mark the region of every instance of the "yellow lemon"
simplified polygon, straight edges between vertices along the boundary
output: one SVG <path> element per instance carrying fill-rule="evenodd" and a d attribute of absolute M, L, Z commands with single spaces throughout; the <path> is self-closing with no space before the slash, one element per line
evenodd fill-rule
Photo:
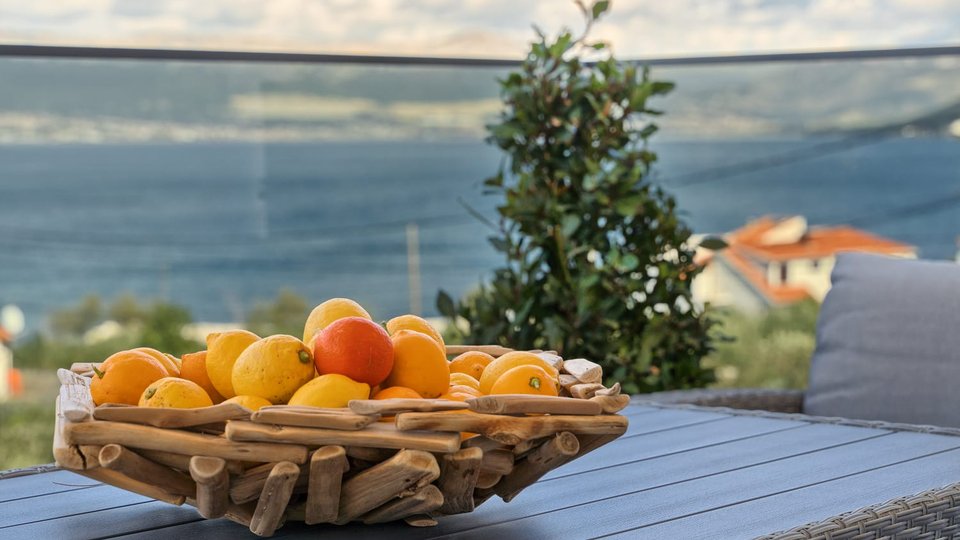
<path fill-rule="evenodd" d="M 304 329 L 303 342 L 309 345 L 316 333 L 325 328 L 333 322 L 339 319 L 352 316 L 364 318 L 368 320 L 372 320 L 372 318 L 366 310 L 356 302 L 352 300 L 344 298 L 334 298 L 326 301 L 315 307 L 308 316 Z"/>
<path fill-rule="evenodd" d="M 220 333 L 212 333 L 207 336 L 207 347 L 206 366 L 209 379 L 219 394 L 225 398 L 230 398 L 236 395 L 232 382 L 232 373 L 234 364 L 242 352 L 252 344 L 261 338 L 257 335 L 245 330 L 234 330 Z"/>
<path fill-rule="evenodd" d="M 180 363 L 174 361 L 167 355 L 155 349 L 147 347 L 140 347 L 131 350 L 145 353 L 160 362 L 161 364 L 169 374 L 170 377 L 180 377 Z"/>
<path fill-rule="evenodd" d="M 233 403 L 241 406 L 253 411 L 257 411 L 262 407 L 272 405 L 270 401 L 260 397 L 251 395 L 238 395 L 223 402 L 228 403 Z"/>
<path fill-rule="evenodd" d="M 492 388 L 497 379 L 512 368 L 524 365 L 535 365 L 541 367 L 552 379 L 557 379 L 559 376 L 558 370 L 544 360 L 532 353 L 523 351 L 513 351 L 501 356 L 488 364 L 481 375 L 480 381 L 480 391 L 484 394 L 490 394 Z"/>
<path fill-rule="evenodd" d="M 286 403 L 299 388 L 315 377 L 315 370 L 312 356 L 304 343 L 295 337 L 287 335 L 273 335 L 259 340 L 247 347 L 240 355 L 233 366 L 232 375 L 232 387 L 237 395 L 249 395 L 261 397 L 275 404 Z"/>
<path fill-rule="evenodd" d="M 208 407 L 213 405 L 212 401 L 207 393 L 197 384 L 188 380 L 172 377 L 165 377 L 154 382 L 146 388 L 140 398 L 138 405 L 142 407 L 173 408 L 193 408 Z"/>
<path fill-rule="evenodd" d="M 464 373 L 455 372 L 450 374 L 450 386 L 459 385 L 467 386 L 479 391 L 480 389 L 480 385 L 479 381 L 471 376 Z"/>
<path fill-rule="evenodd" d="M 310 406 L 328 408 L 345 408 L 350 400 L 368 399 L 370 394 L 370 386 L 365 383 L 357 382 L 344 375 L 336 374 L 326 374 L 316 378 L 299 388 L 287 404 L 291 405 Z"/>
<path fill-rule="evenodd" d="M 415 315 L 409 314 L 396 317 L 390 320 L 386 324 L 387 332 L 392 336 L 401 330 L 413 330 L 427 335 L 439 344 L 441 348 L 445 348 L 445 344 L 441 334 L 428 322 L 424 319 Z"/>

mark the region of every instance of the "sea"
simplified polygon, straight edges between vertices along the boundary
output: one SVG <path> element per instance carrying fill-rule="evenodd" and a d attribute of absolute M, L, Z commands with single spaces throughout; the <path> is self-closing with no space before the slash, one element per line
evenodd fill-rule
<path fill-rule="evenodd" d="M 93 293 L 108 301 L 126 291 L 145 299 L 160 298 L 187 306 L 197 321 L 239 321 L 255 302 L 271 300 L 282 288 L 292 290 L 313 304 L 334 296 L 354 297 L 380 320 L 421 307 L 423 315 L 436 315 L 435 297 L 440 288 L 457 297 L 478 286 L 503 260 L 488 244 L 499 198 L 484 194 L 482 181 L 500 167 L 501 153 L 479 140 L 401 142 L 0 145 L 0 304 L 13 303 L 25 311 L 28 330 L 42 328 L 50 312 Z M 762 215 L 804 215 L 812 225 L 849 224 L 916 246 L 922 259 L 954 259 L 960 234 L 960 138 L 896 138 L 841 144 L 824 137 L 782 140 L 656 141 L 650 147 L 661 156 L 650 178 L 676 197 L 683 220 L 697 233 L 722 233 Z M 409 246 L 417 246 L 420 292 L 411 299 Z"/>

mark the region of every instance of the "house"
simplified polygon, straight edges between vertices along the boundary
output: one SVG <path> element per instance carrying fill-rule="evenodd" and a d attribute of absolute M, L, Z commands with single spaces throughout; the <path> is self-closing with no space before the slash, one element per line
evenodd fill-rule
<path fill-rule="evenodd" d="M 809 299 L 821 302 L 830 287 L 830 276 L 837 252 L 856 251 L 908 258 L 916 258 L 915 247 L 848 226 L 810 227 L 803 215 L 777 219 L 767 215 L 723 236 L 729 247 L 719 251 L 697 250 L 696 261 L 705 268 L 693 281 L 693 298 L 699 304 L 709 303 L 716 306 L 732 306 L 747 312 L 756 312 Z"/>

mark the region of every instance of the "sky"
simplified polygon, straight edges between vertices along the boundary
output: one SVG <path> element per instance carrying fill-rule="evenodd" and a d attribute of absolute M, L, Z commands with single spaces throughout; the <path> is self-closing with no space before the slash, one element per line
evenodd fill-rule
<path fill-rule="evenodd" d="M 517 58 L 533 36 L 532 23 L 552 33 L 563 26 L 579 28 L 582 23 L 572 0 L 0 0 L 0 43 L 14 43 L 294 51 L 340 53 Z M 953 45 L 960 44 L 960 0 L 613 0 L 612 13 L 595 28 L 594 37 L 611 43 L 616 54 L 627 59 L 723 54 Z"/>

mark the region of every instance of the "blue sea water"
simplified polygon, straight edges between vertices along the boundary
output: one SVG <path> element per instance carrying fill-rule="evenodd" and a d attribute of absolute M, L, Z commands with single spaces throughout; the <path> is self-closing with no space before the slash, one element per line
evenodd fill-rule
<path fill-rule="evenodd" d="M 482 180 L 497 169 L 500 154 L 480 141 L 286 144 L 25 145 L 0 147 L 0 303 L 15 302 L 27 312 L 29 328 L 39 328 L 48 312 L 94 292 L 108 299 L 126 290 L 143 297 L 163 297 L 188 306 L 197 320 L 238 320 L 251 305 L 287 287 L 315 302 L 337 295 L 359 300 L 379 319 L 409 310 L 405 225 L 419 224 L 424 312 L 432 314 L 437 289 L 460 295 L 488 276 L 501 260 L 485 241 L 491 232 L 460 205 L 460 199 L 487 216 L 493 216 L 497 198 L 482 195 Z M 655 176 L 676 198 L 687 222 L 698 232 L 724 232 L 762 214 L 805 214 L 812 225 L 857 221 L 866 229 L 918 246 L 922 258 L 953 258 L 960 229 L 960 205 L 943 203 L 960 192 L 960 140 L 920 138 L 889 140 L 775 166 L 760 167 L 755 160 L 816 146 L 817 140 L 658 142 L 653 147 L 661 156 Z"/>

